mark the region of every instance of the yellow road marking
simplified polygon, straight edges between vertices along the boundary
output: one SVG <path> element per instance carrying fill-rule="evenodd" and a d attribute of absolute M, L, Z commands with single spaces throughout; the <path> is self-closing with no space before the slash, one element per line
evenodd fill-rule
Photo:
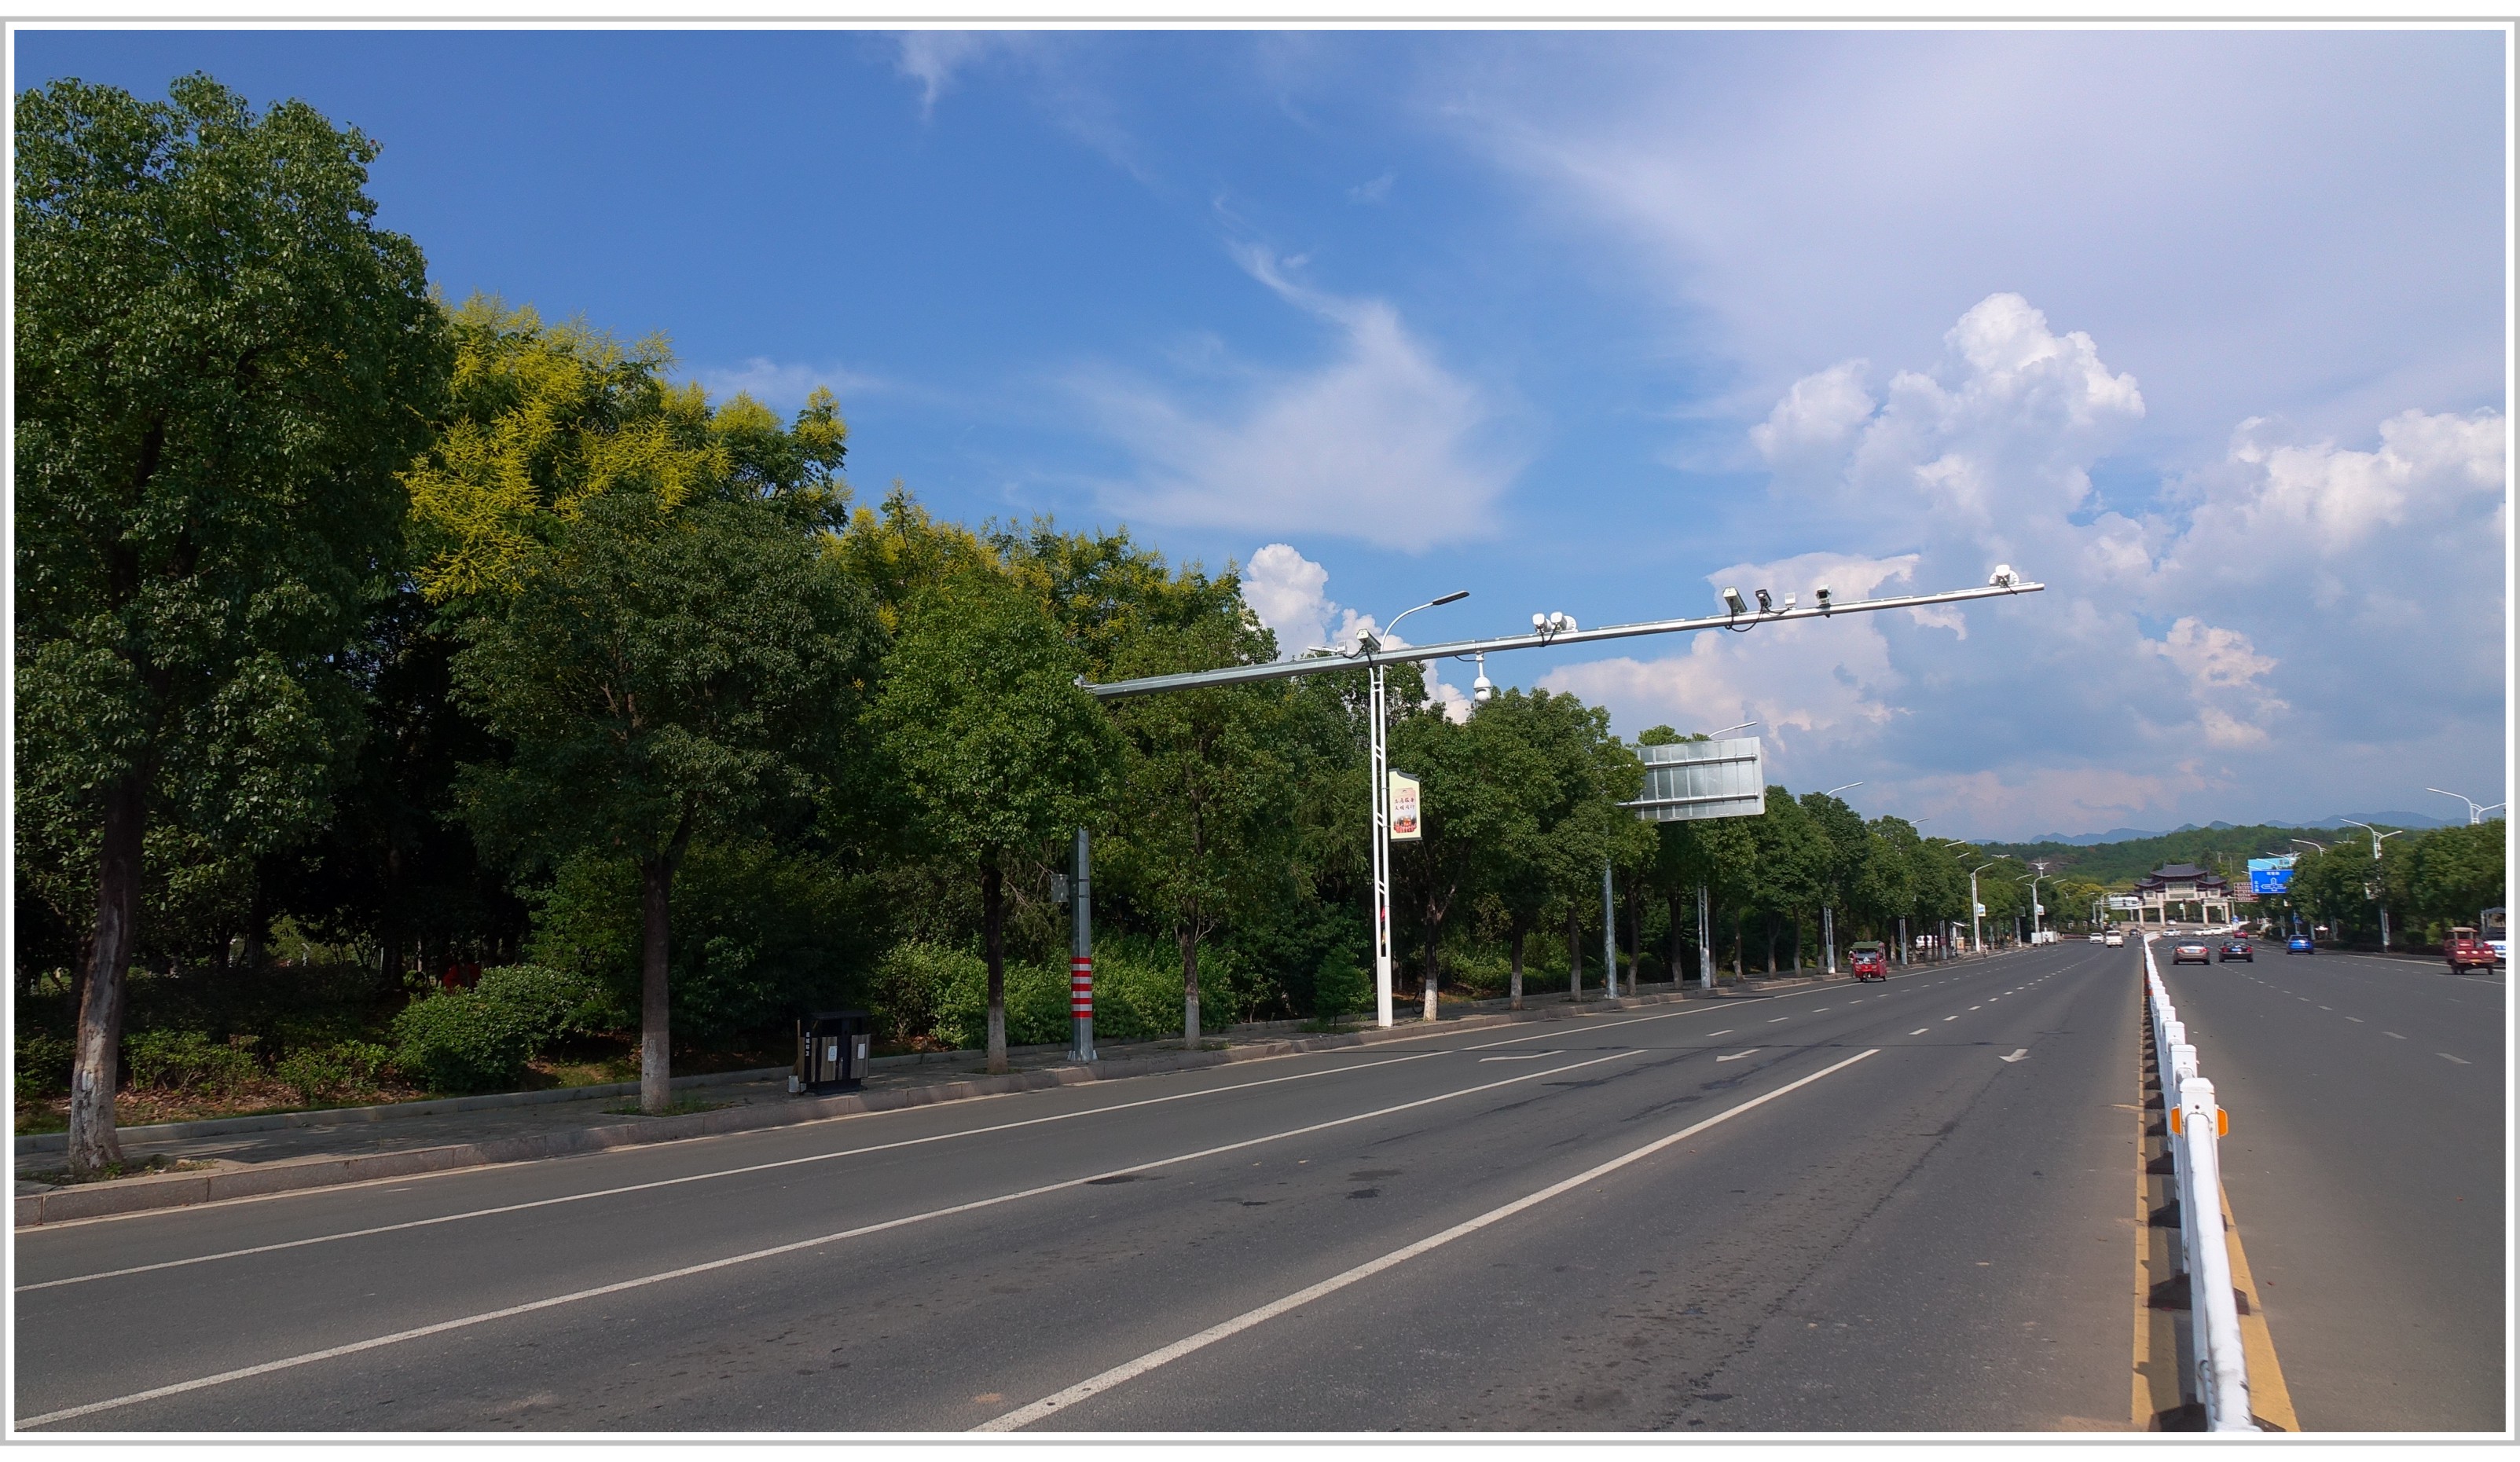
<path fill-rule="evenodd" d="M 2251 1404 L 2256 1419 L 2286 1432 L 2302 1431 L 2272 1339 L 2260 1294 L 2247 1263 L 2237 1225 L 2227 1191 L 2221 1194 L 2227 1240 L 2234 1286 L 2248 1300 L 2248 1312 L 2240 1316 L 2244 1357 L 2247 1368 Z"/>

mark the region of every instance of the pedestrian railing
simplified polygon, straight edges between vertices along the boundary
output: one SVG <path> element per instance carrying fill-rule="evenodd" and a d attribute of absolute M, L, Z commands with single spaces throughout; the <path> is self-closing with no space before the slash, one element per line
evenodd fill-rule
<path fill-rule="evenodd" d="M 2209 1431 L 2256 1431 L 2221 1198 L 2218 1139 L 2228 1131 L 2228 1115 L 2216 1104 L 2214 1085 L 2199 1074 L 2197 1054 L 2159 975 L 2149 934 L 2143 944 L 2149 1012 L 2172 1154 L 2181 1237 L 2177 1270 L 2187 1278 L 2196 1398 L 2202 1403 Z"/>

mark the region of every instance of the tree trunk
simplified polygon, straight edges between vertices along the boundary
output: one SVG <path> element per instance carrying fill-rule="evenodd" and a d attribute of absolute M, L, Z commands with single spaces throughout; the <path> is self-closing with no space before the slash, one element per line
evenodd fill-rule
<path fill-rule="evenodd" d="M 248 973 L 259 972 L 267 963 L 267 949 L 270 923 L 272 917 L 261 869 L 258 860 L 252 871 L 248 915 L 241 957 L 244 969 Z"/>
<path fill-rule="evenodd" d="M 1741 909 L 1735 908 L 1733 920 L 1733 965 L 1736 982 L 1744 979 L 1744 944 Z"/>
<path fill-rule="evenodd" d="M 661 1114 L 671 1106 L 669 970 L 670 925 L 670 890 L 676 864 L 670 855 L 640 860 L 643 899 L 642 986 L 642 1019 L 640 1107 L 643 1113 Z"/>
<path fill-rule="evenodd" d="M 1005 1074 L 1009 1069 L 1004 994 L 1004 894 L 1002 869 L 995 850 L 984 855 L 980 865 L 983 911 L 984 955 L 987 979 L 986 1070 L 992 1074 Z"/>
<path fill-rule="evenodd" d="M 1509 1009 L 1523 1009 L 1524 953 L 1526 931 L 1518 919 L 1510 928 L 1510 959 Z"/>
<path fill-rule="evenodd" d="M 1196 935 L 1186 927 L 1179 939 L 1185 978 L 1183 1038 L 1185 1049 L 1195 1048 L 1200 1039 L 1201 1021 L 1200 1016 Z"/>
<path fill-rule="evenodd" d="M 1580 999 L 1582 995 L 1582 947 L 1578 915 L 1574 899 L 1570 898 L 1566 926 L 1570 964 L 1569 999 Z"/>
<path fill-rule="evenodd" d="M 135 942 L 146 816 L 146 774 L 135 772 L 108 792 L 101 831 L 98 910 L 89 962 L 78 1008 L 68 1138 L 68 1163 L 74 1175 L 93 1176 L 123 1160 L 115 1130 L 114 1098 L 118 1080 L 118 1047 L 127 969 Z"/>
<path fill-rule="evenodd" d="M 1638 880 L 1631 876 L 1623 895 L 1629 926 L 1628 953 L 1629 965 L 1629 994 L 1634 997 L 1641 982 L 1644 951 L 1642 932 L 1642 915 Z"/>
<path fill-rule="evenodd" d="M 1676 885 L 1667 894 L 1666 901 L 1669 923 L 1666 940 L 1666 958 L 1675 994 L 1685 988 L 1687 980 L 1683 970 L 1694 968 L 1694 958 L 1685 964 L 1682 956 L 1683 947 L 1682 937 L 1684 898 L 1680 886 Z M 1703 930 L 1697 932 L 1697 940 L 1703 940 Z M 1696 946 L 1692 943 L 1690 950 L 1694 953 Z"/>
<path fill-rule="evenodd" d="M 1440 922 L 1433 909 L 1428 907 L 1422 953 L 1422 971 L 1421 984 L 1424 1020 L 1431 1024 L 1437 1019 L 1437 987 Z"/>
<path fill-rule="evenodd" d="M 1778 973 L 1777 951 L 1777 916 L 1772 908 L 1763 914 L 1766 956 L 1766 974 L 1773 979 Z"/>
<path fill-rule="evenodd" d="M 1802 966 L 1803 933 L 1798 909 L 1789 913 L 1788 922 L 1791 939 L 1791 972 L 1796 975 L 1801 974 Z"/>

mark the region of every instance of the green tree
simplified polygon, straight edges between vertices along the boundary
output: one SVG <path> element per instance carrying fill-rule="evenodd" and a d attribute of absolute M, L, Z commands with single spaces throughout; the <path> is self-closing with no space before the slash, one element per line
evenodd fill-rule
<path fill-rule="evenodd" d="M 993 1073 L 1007 1070 L 1005 997 L 1005 868 L 1012 855 L 1037 849 L 1078 824 L 1106 787 L 1119 747 L 1109 719 L 1074 682 L 1083 667 L 1047 609 L 1026 588 L 994 566 L 952 573 L 912 597 L 885 663 L 877 710 L 891 762 L 919 814 L 928 847 L 978 875 L 988 985 L 988 1065 Z"/>
<path fill-rule="evenodd" d="M 2409 912 L 2426 923 L 2425 937 L 2437 943 L 2448 926 L 2474 926 L 2483 908 L 2507 903 L 2504 820 L 2498 818 L 2484 822 L 2432 830 L 2417 837 L 2408 856 L 2406 882 Z"/>
<path fill-rule="evenodd" d="M 1200 1030 L 1199 950 L 1248 889 L 1269 882 L 1266 865 L 1282 858 L 1293 826 L 1284 812 L 1289 770 L 1280 753 L 1278 728 L 1287 698 L 1281 683 L 1197 687 L 1124 699 L 1111 712 L 1125 750 L 1110 824 L 1110 876 L 1168 923 L 1183 969 L 1185 1043 L 1196 1043 Z M 1186 627 L 1161 622 L 1142 626 L 1117 648 L 1112 674 L 1118 679 L 1217 668 L 1268 659 L 1268 636 L 1236 600 L 1227 600 Z"/>
<path fill-rule="evenodd" d="M 1851 912 L 1855 891 L 1862 885 L 1866 868 L 1874 853 L 1874 839 L 1861 818 L 1844 801 L 1823 792 L 1806 793 L 1799 801 L 1826 845 L 1820 878 L 1820 902 L 1832 919 Z"/>
<path fill-rule="evenodd" d="M 712 410 L 699 390 L 668 387 L 661 340 L 625 353 L 604 335 L 477 299 L 455 317 L 460 347 L 454 421 L 410 473 L 417 532 L 429 551 L 422 581 L 447 607 L 463 644 L 450 666 L 456 698 L 511 746 L 507 760 L 469 765 L 462 785 L 463 814 L 484 846 L 510 864 L 551 865 L 591 851 L 628 860 L 640 873 L 642 1109 L 660 1112 L 670 1103 L 672 882 L 695 837 L 741 838 L 799 819 L 849 749 L 877 636 L 872 604 L 825 548 L 843 509 L 843 429 L 829 392 L 817 391 L 790 426 L 742 395 Z"/>
<path fill-rule="evenodd" d="M 135 946 L 147 843 L 160 820 L 217 847 L 248 854 L 286 845 L 321 824 L 328 772 L 351 751 L 359 731 L 357 694 L 334 659 L 388 578 L 404 504 L 393 473 L 424 441 L 449 371 L 446 335 L 412 241 L 374 227 L 365 172 L 377 146 L 296 102 L 256 113 L 234 93 L 199 73 L 175 80 L 163 104 L 67 79 L 16 99 L 18 828 L 22 846 L 61 883 L 92 885 L 95 902 L 78 1030 L 68 1152 L 72 1171 L 89 1174 L 120 1157 L 112 1123 L 125 970 Z"/>
<path fill-rule="evenodd" d="M 1598 878 L 1592 834 L 1606 826 L 1585 820 L 1585 809 L 1601 794 L 1600 743 L 1606 735 L 1606 717 L 1572 695 L 1506 687 L 1472 715 L 1480 773 L 1504 791 L 1505 815 L 1492 819 L 1480 851 L 1479 887 L 1502 916 L 1508 943 L 1510 999 L 1517 1009 L 1522 1003 L 1527 941 L 1555 901 Z"/>
<path fill-rule="evenodd" d="M 1765 812 L 1751 829 L 1757 848 L 1756 879 L 1751 905 L 1763 917 L 1766 926 L 1767 973 L 1778 973 L 1776 947 L 1778 915 L 1787 915 L 1794 938 L 1792 964 L 1800 966 L 1800 921 L 1803 911 L 1814 908 L 1822 897 L 1833 847 L 1801 804 L 1782 786 L 1767 787 Z"/>

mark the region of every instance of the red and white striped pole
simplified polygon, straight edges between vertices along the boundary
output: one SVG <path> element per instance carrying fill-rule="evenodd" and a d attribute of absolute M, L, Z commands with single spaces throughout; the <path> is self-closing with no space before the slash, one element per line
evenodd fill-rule
<path fill-rule="evenodd" d="M 1090 895 L 1090 843 L 1088 830 L 1080 826 L 1076 831 L 1073 848 L 1073 864 L 1069 885 L 1072 937 L 1070 970 L 1073 1044 L 1068 1058 L 1082 1063 L 1098 1059 L 1093 1037 L 1093 968 Z"/>

